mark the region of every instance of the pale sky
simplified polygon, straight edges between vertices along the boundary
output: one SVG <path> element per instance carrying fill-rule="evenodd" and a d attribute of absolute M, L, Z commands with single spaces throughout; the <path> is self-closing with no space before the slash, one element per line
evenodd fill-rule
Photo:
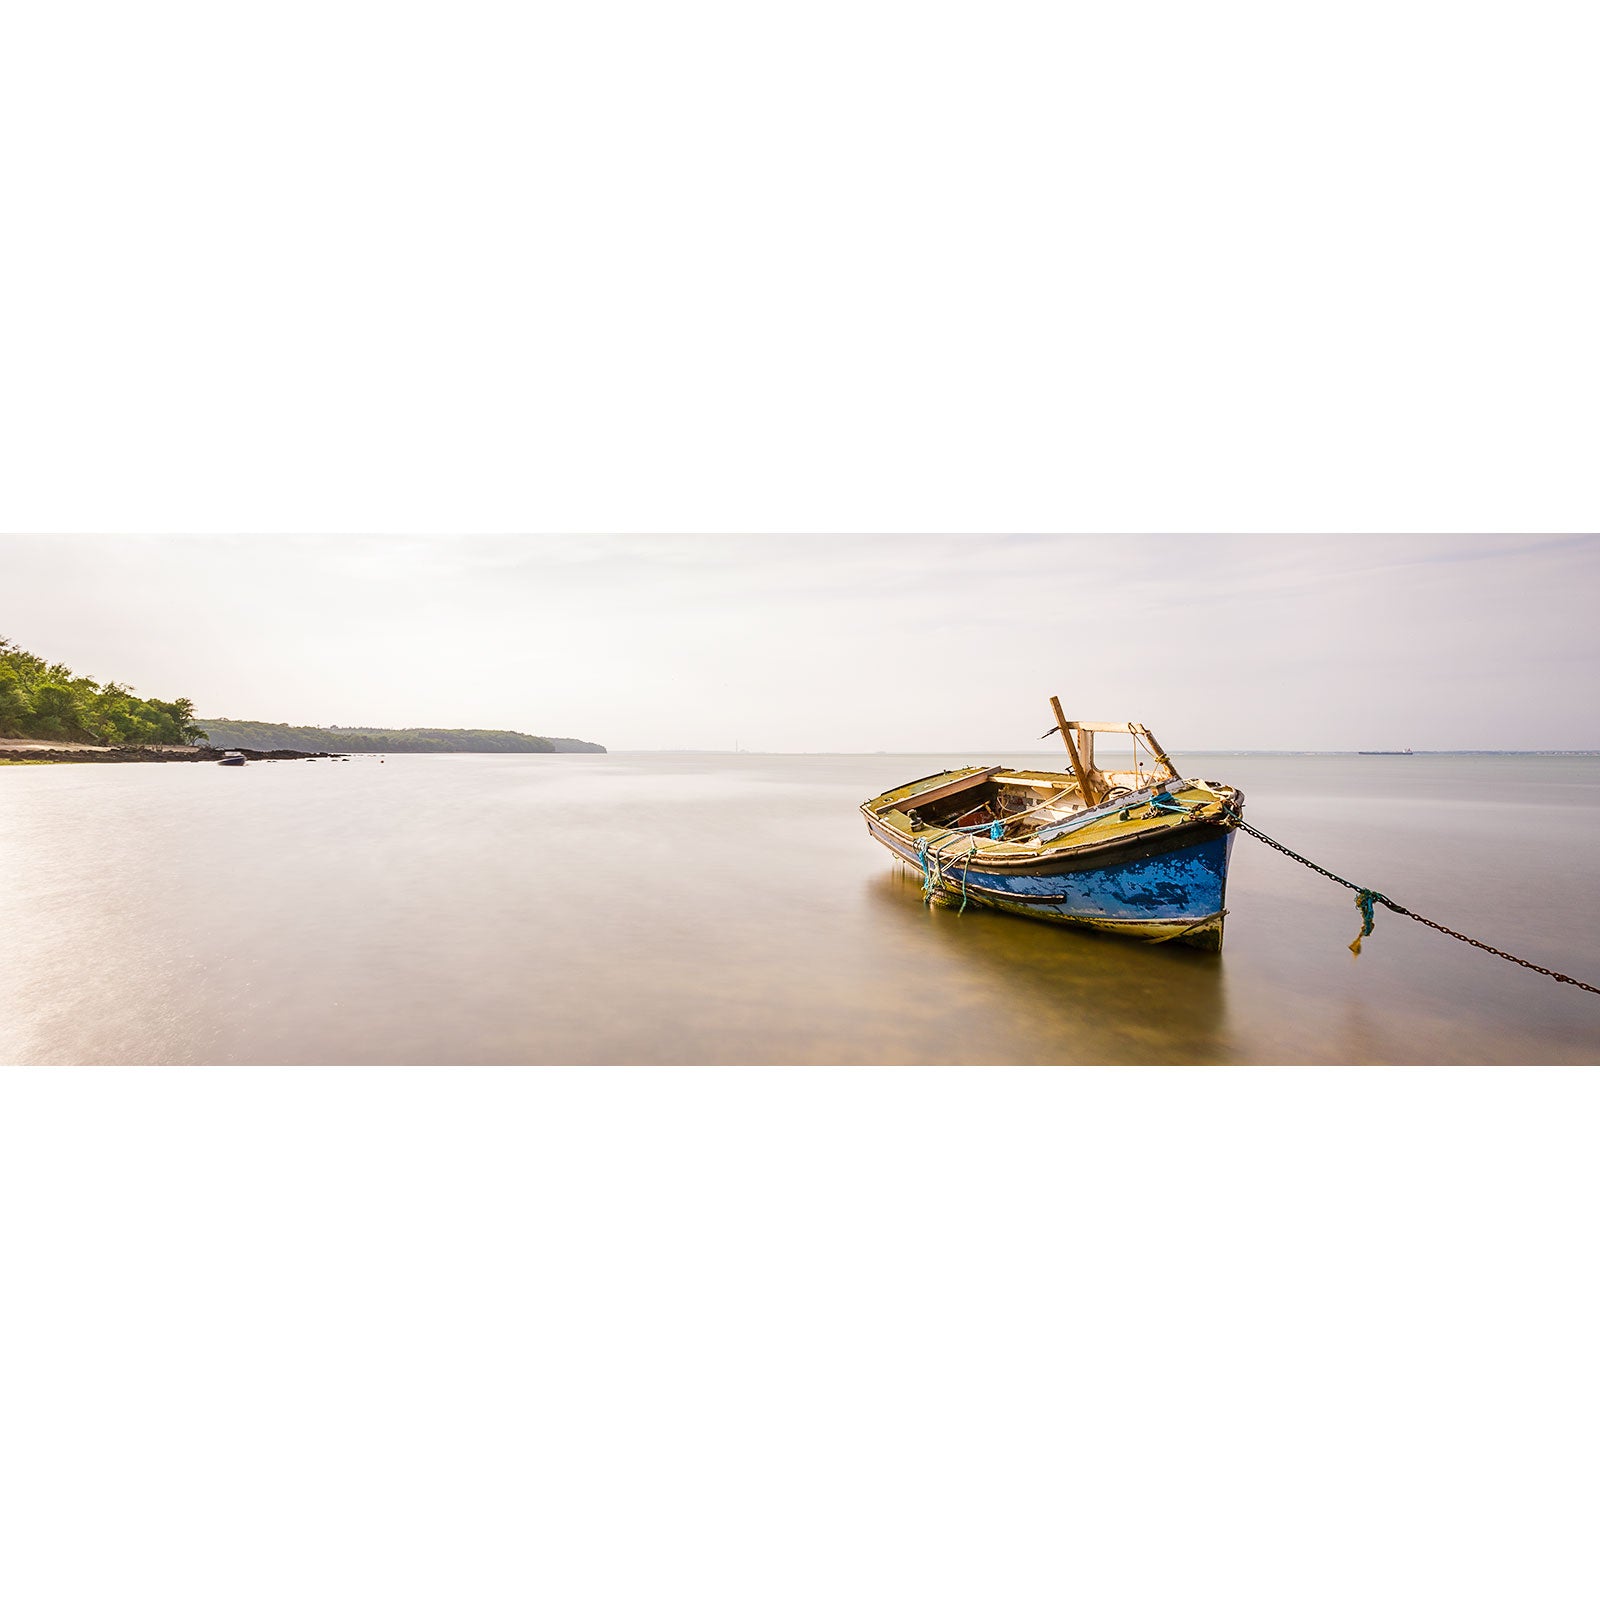
<path fill-rule="evenodd" d="M 203 715 L 315 724 L 478 726 L 592 739 L 617 750 L 675 748 L 813 751 L 1027 750 L 1050 722 L 1048 696 L 1059 693 L 1069 717 L 1145 721 L 1171 749 L 1600 748 L 1600 535 L 937 535 L 810 536 L 662 534 L 411 537 L 0 535 L 0 634 L 50 659 L 162 698 L 190 695 Z"/>

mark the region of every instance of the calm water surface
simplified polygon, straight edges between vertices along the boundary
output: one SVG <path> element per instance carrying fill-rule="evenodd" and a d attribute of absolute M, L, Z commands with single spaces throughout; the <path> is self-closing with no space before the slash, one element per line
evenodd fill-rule
<path fill-rule="evenodd" d="M 455 755 L 193 769 L 169 765 L 0 767 L 0 1060 L 36 1062 L 1588 1062 L 1600 1055 L 1600 999 L 1523 971 L 1383 911 L 1359 961 L 1345 948 L 1360 924 L 1347 892 L 1243 836 L 1233 852 L 1226 947 L 1221 956 L 1074 933 L 995 913 L 924 907 L 919 885 L 868 838 L 855 806 L 892 785 L 969 761 L 1039 762 L 982 753 L 943 756 Z M 1306 854 L 1432 917 L 1588 981 L 1600 981 L 1600 757 L 1379 757 L 1175 755 L 1180 770 L 1242 786 L 1249 820 Z"/>

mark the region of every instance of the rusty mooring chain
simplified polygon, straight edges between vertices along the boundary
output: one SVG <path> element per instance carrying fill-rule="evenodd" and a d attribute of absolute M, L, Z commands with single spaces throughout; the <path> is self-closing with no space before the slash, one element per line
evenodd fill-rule
<path fill-rule="evenodd" d="M 1363 917 L 1363 929 L 1350 947 L 1359 956 L 1362 939 L 1373 931 L 1372 906 L 1378 904 L 1460 941 L 1560 983 L 1572 985 L 1591 994 L 1600 994 L 1600 987 L 1534 963 L 1455 930 L 1400 905 L 1381 893 L 1363 888 L 1312 861 L 1244 821 L 1231 807 L 1223 806 L 1224 813 L 1238 828 L 1312 870 L 1353 891 Z"/>

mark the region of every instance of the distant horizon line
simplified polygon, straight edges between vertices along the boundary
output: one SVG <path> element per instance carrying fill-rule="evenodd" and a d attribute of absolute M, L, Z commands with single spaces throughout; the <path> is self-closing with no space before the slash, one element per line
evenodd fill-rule
<path fill-rule="evenodd" d="M 1402 751 L 1343 748 L 1275 747 L 1230 747 L 1211 749 L 1195 748 L 1170 752 L 1182 756 L 1299 755 L 1574 755 L 1600 756 L 1600 749 L 1571 747 L 1417 748 Z M 993 747 L 972 745 L 942 750 L 931 749 L 915 750 L 852 749 L 848 750 L 773 750 L 750 747 L 609 747 L 608 754 L 820 755 L 837 756 L 943 756 L 964 754 L 980 749 L 1001 755 L 1065 757 L 1064 751 L 1054 749 L 1040 752 L 997 749 Z M 1125 752 L 1101 752 L 1118 755 Z"/>

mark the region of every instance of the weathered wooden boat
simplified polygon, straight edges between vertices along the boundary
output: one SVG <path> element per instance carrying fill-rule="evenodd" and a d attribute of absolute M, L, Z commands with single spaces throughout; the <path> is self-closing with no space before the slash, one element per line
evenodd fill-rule
<path fill-rule="evenodd" d="M 1222 947 L 1227 866 L 1244 799 L 1242 792 L 1220 781 L 1183 779 L 1149 729 L 1142 724 L 1068 721 L 1052 697 L 1057 729 L 1067 746 L 1070 772 L 971 766 L 930 775 L 879 795 L 861 806 L 870 833 L 899 859 L 922 872 L 926 895 L 1156 942 L 1176 941 L 1214 952 Z M 1095 735 L 1127 736 L 1133 743 L 1132 770 L 1103 770 L 1095 764 Z"/>

